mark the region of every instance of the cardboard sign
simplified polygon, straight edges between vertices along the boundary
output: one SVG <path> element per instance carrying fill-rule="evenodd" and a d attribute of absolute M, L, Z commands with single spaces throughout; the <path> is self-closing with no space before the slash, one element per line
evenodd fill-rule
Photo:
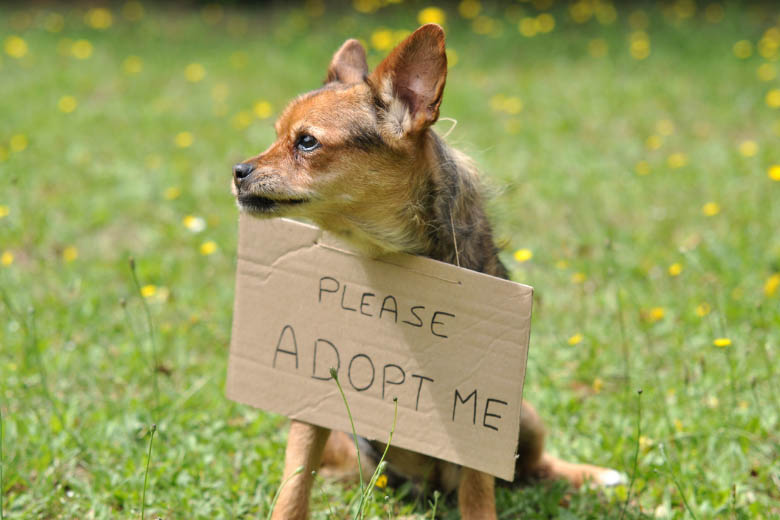
<path fill-rule="evenodd" d="M 232 400 L 333 429 L 351 432 L 346 408 L 328 369 L 335 368 L 348 400 L 358 435 L 386 442 L 393 423 L 394 397 L 398 397 L 398 415 L 393 445 L 471 467 L 508 480 L 513 479 L 532 306 L 532 288 L 425 258 L 399 254 L 372 260 L 350 251 L 333 237 L 315 227 L 284 219 L 261 220 L 241 215 L 234 315 L 226 394 Z"/>

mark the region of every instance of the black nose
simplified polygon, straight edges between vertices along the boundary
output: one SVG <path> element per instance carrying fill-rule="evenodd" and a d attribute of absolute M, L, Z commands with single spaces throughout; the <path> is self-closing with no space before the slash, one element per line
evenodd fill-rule
<path fill-rule="evenodd" d="M 233 170 L 234 177 L 238 180 L 242 180 L 250 175 L 254 169 L 254 165 L 247 163 L 241 163 L 234 165 Z"/>

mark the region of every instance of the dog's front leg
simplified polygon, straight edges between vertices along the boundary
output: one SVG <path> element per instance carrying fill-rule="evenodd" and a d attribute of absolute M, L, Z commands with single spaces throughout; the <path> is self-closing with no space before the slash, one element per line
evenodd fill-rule
<path fill-rule="evenodd" d="M 496 520 L 494 481 L 493 476 L 480 472 L 476 470 L 464 467 L 461 471 L 461 476 L 458 491 L 458 503 L 461 516 L 463 520 Z"/>
<path fill-rule="evenodd" d="M 290 427 L 286 451 L 284 473 L 279 497 L 273 512 L 272 520 L 306 520 L 308 516 L 309 501 L 313 479 L 312 472 L 318 470 L 323 451 L 330 433 L 329 429 L 293 420 Z M 300 473 L 294 474 L 299 467 L 304 467 Z"/>

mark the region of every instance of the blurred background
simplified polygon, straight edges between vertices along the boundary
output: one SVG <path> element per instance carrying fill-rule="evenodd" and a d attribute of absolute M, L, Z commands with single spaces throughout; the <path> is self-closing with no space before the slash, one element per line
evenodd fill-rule
<path fill-rule="evenodd" d="M 232 311 L 237 213 L 229 189 L 232 164 L 263 151 L 274 139 L 272 123 L 291 97 L 321 85 L 331 55 L 347 37 L 363 40 L 372 66 L 421 23 L 438 22 L 447 30 L 449 73 L 437 131 L 478 161 L 491 194 L 490 210 L 512 279 L 535 286 L 536 302 L 525 395 L 549 422 L 549 450 L 563 457 L 613 467 L 629 475 L 631 483 L 608 490 L 575 492 L 559 484 L 498 491 L 500 518 L 771 518 L 780 516 L 780 402 L 777 377 L 780 316 L 780 9 L 777 3 L 679 0 L 617 3 L 601 0 L 416 2 L 379 0 L 309 1 L 302 3 L 4 3 L 0 8 L 0 463 L 0 513 L 6 518 L 140 518 L 212 518 L 263 518 L 281 477 L 286 419 L 227 401 L 223 390 Z M 433 518 L 434 507 L 403 488 L 374 490 L 371 516 Z M 357 490 L 318 479 L 312 500 L 313 518 L 345 518 Z M 457 518 L 451 503 L 437 504 L 436 518 Z"/>

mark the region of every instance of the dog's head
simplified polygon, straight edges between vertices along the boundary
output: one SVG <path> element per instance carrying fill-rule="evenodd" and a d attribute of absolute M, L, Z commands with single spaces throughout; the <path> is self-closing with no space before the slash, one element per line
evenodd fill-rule
<path fill-rule="evenodd" d="M 354 233 L 355 221 L 364 227 L 381 226 L 380 222 L 399 210 L 397 206 L 410 199 L 410 193 L 421 181 L 415 168 L 420 165 L 425 132 L 437 119 L 447 72 L 443 30 L 438 25 L 430 24 L 421 27 L 402 42 L 369 74 L 364 47 L 356 40 L 347 40 L 334 55 L 327 72 L 325 83 L 321 88 L 299 96 L 288 105 L 275 124 L 277 139 L 265 152 L 234 166 L 232 187 L 240 209 L 256 216 L 297 216 L 309 218 L 321 227 L 346 234 Z"/>

